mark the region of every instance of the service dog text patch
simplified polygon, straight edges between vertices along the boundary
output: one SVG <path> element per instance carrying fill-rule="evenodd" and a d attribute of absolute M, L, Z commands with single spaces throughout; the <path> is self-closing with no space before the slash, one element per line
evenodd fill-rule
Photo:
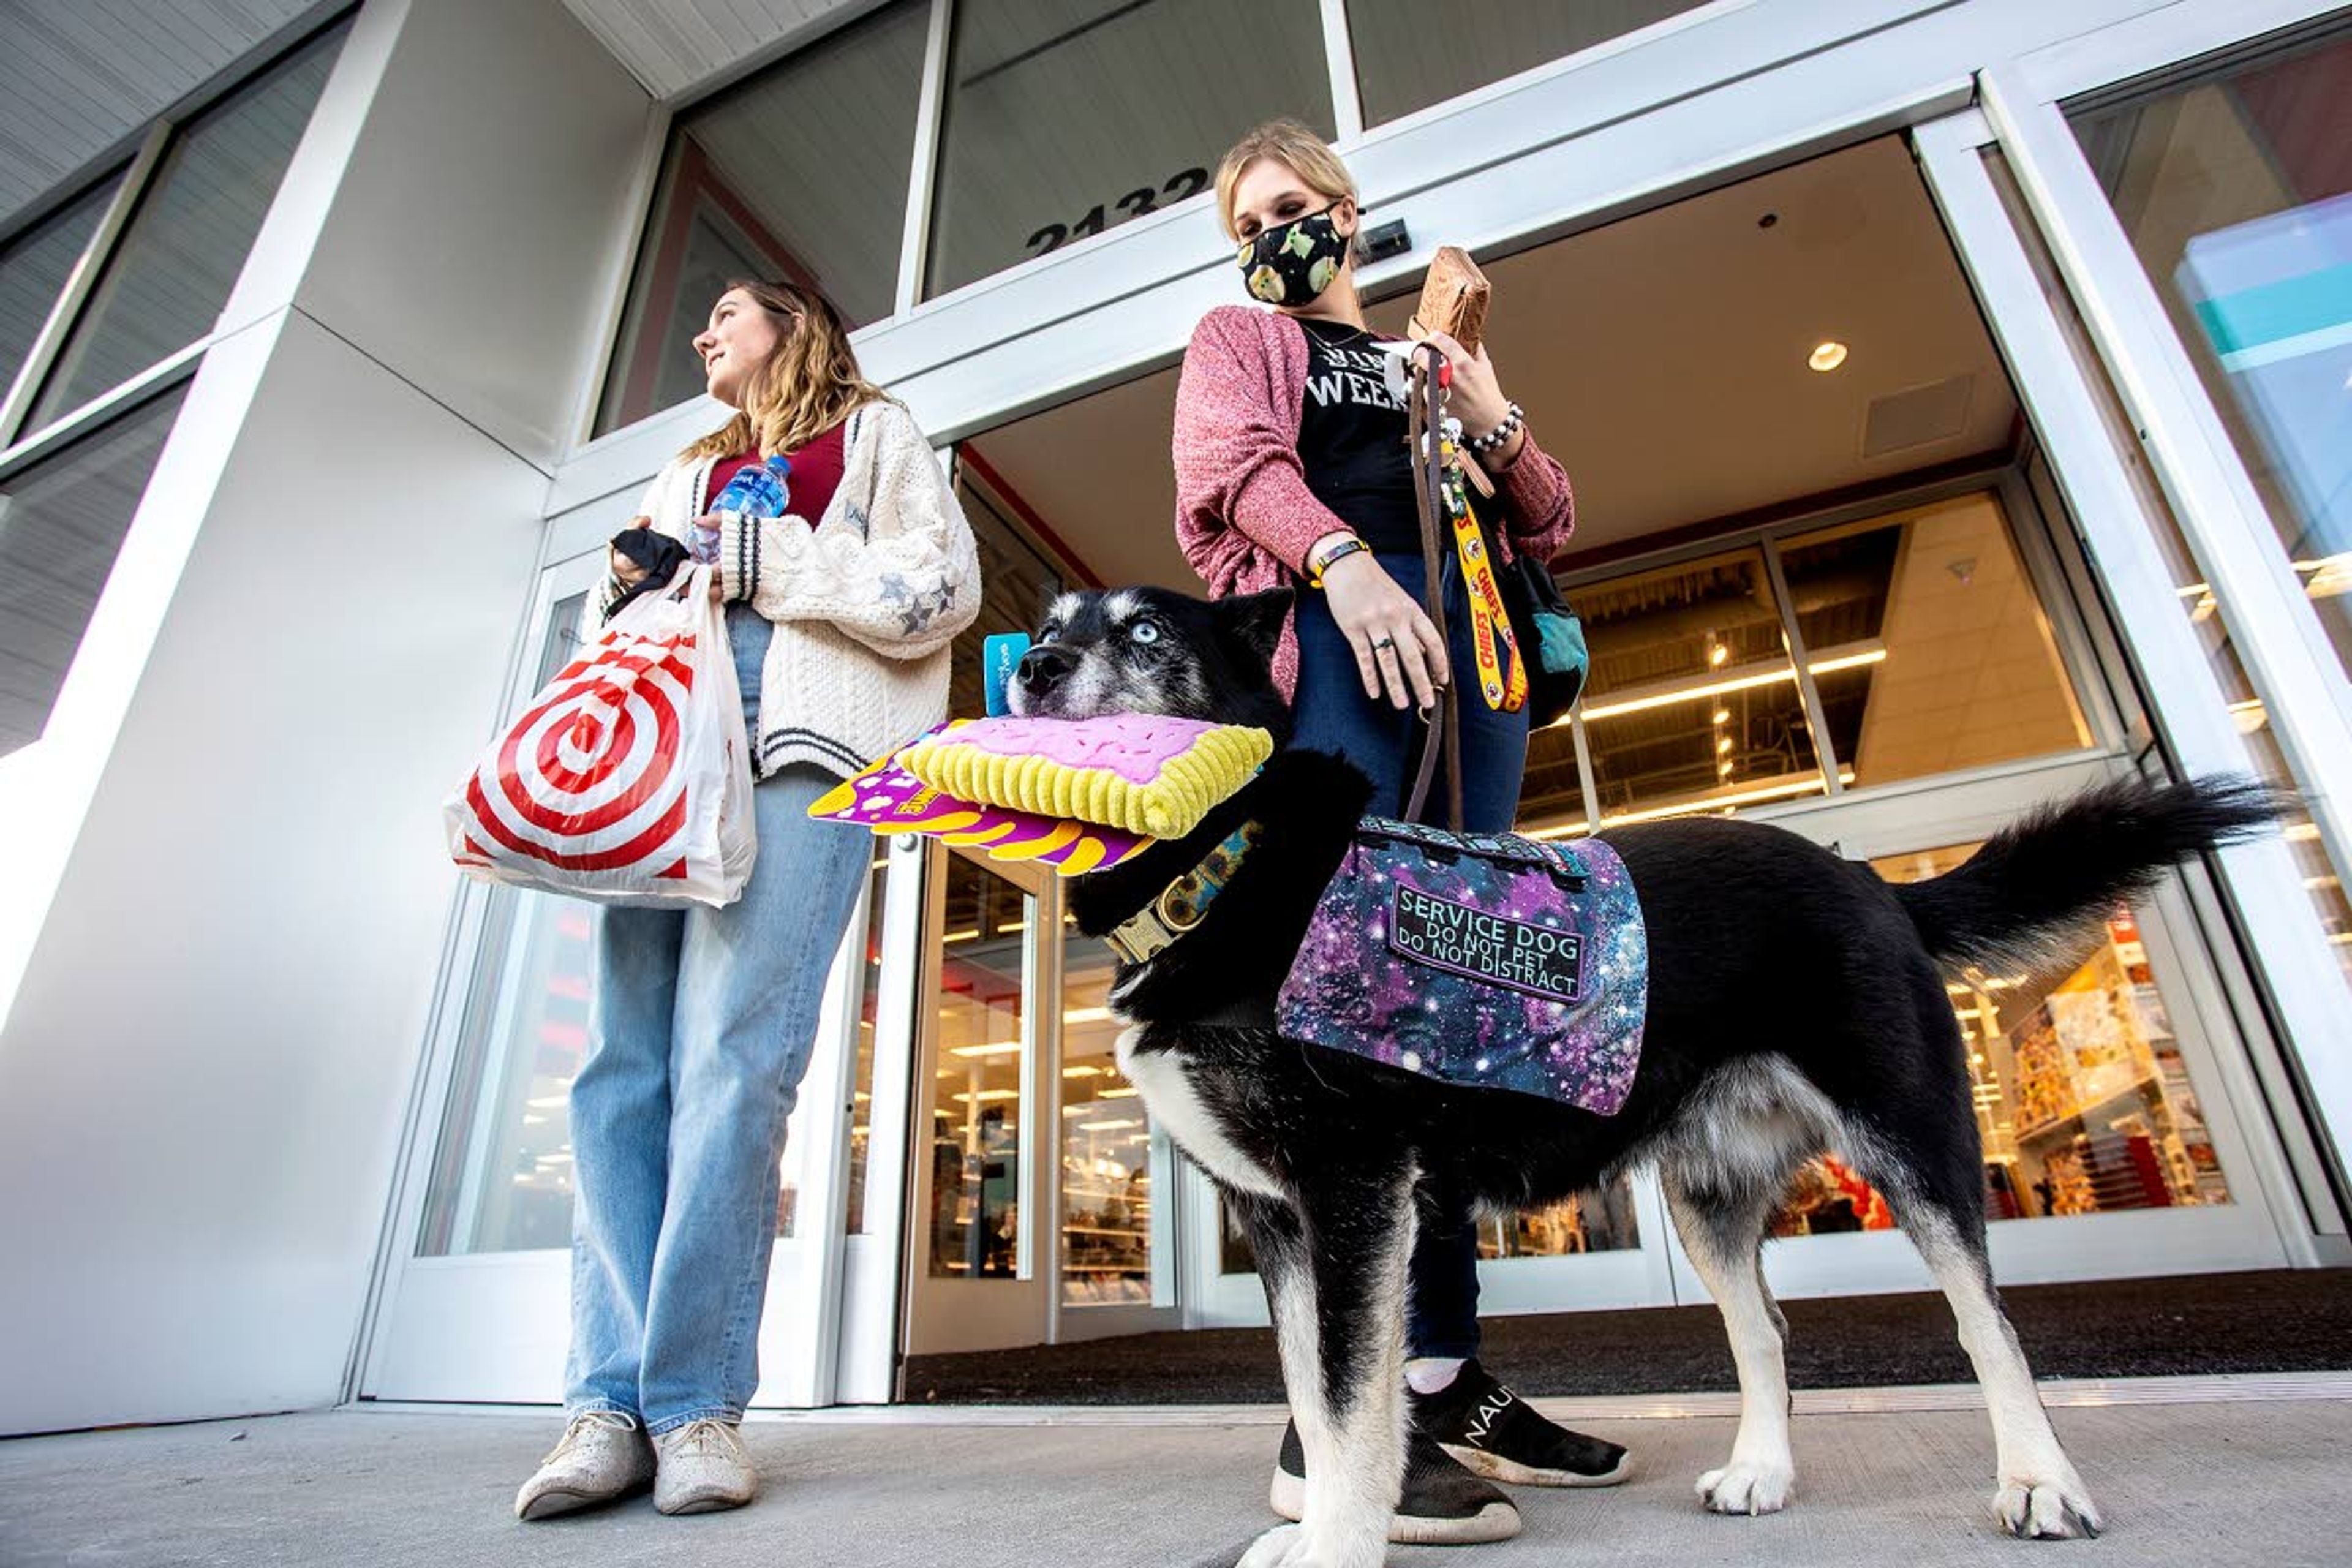
<path fill-rule="evenodd" d="M 1412 824 L 1367 817 L 1327 886 L 1276 1003 L 1276 1024 L 1283 1037 L 1458 1087 L 1530 1094 L 1605 1117 L 1622 1110 L 1637 1073 L 1647 1010 L 1648 945 L 1638 897 L 1624 864 L 1605 841 L 1591 837 L 1562 846 L 1503 836 L 1465 836 Z"/>
<path fill-rule="evenodd" d="M 1488 912 L 1401 885 L 1394 888 L 1388 944 L 1402 957 L 1462 975 L 1565 1004 L 1580 1000 L 1582 937 L 1574 931 L 1554 929 Z"/>

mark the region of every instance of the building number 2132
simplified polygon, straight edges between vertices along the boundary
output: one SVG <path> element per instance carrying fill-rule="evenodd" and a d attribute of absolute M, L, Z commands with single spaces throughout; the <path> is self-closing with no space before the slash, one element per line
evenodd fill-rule
<path fill-rule="evenodd" d="M 1112 221 L 1106 208 L 1114 209 L 1131 218 L 1158 210 L 1163 201 L 1171 204 L 1187 199 L 1206 188 L 1210 178 L 1206 170 L 1196 167 L 1183 170 L 1157 188 L 1144 187 L 1131 191 L 1111 204 L 1097 204 L 1072 224 L 1048 223 L 1033 233 L 1024 243 L 1040 256 L 1070 241 L 1102 233 Z"/>

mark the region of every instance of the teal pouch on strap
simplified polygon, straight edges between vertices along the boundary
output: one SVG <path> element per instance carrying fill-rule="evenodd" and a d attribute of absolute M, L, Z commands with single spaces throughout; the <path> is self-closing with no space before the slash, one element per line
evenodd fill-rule
<path fill-rule="evenodd" d="M 1590 655 L 1580 621 L 1565 601 L 1548 567 L 1520 554 L 1514 557 L 1502 577 L 1501 586 L 1515 636 L 1528 662 L 1528 711 L 1532 724 L 1539 728 L 1567 715 L 1580 698 L 1589 674 Z"/>

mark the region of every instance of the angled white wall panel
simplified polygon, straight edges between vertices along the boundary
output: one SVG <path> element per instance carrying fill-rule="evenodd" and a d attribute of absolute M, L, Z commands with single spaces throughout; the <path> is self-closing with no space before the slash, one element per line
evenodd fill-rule
<path fill-rule="evenodd" d="M 640 195 L 636 180 L 656 110 L 646 92 L 558 0 L 467 0 L 467 4 L 373 0 L 362 21 L 393 10 L 404 13 L 362 121 L 349 132 L 350 150 L 293 296 L 299 308 L 528 459 L 550 468 L 563 440 L 588 358 L 601 334 Z"/>
<path fill-rule="evenodd" d="M 439 833 L 437 804 L 492 724 L 539 549 L 541 474 L 298 313 L 216 349 L 199 378 L 123 556 L 134 581 L 100 615 L 144 595 L 153 638 L 0 1037 L 0 1226 L 10 1257 L 0 1275 L 0 1433 L 175 1419 L 331 1404 L 358 1330 L 454 883 Z"/>

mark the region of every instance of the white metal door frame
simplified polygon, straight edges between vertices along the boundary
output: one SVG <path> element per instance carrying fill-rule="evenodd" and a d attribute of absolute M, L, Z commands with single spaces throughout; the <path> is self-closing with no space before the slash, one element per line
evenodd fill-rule
<path fill-rule="evenodd" d="M 2081 531 L 2143 678 L 2146 697 L 2176 761 L 2188 773 L 2258 774 L 2255 759 L 2228 714 L 2224 694 L 2200 646 L 2147 531 L 2148 521 L 2089 384 L 1986 169 L 1982 151 L 1994 140 L 1990 124 L 1972 110 L 1921 128 L 1914 136 L 1922 168 L 2068 506 Z M 2352 1132 L 2352 1053 L 2313 1048 L 2344 1039 L 2344 987 L 2303 885 L 2302 873 L 2284 843 L 2272 837 L 2233 846 L 2214 857 L 2285 1030 L 2298 1044 L 2305 1079 L 2340 1147 Z M 2315 1262 L 2310 1215 L 2276 1142 L 2265 1139 L 2252 1153 L 2288 1258 Z M 2224 1051 L 2217 1067 L 2246 1105 L 2262 1103 L 2236 1053 Z"/>
<path fill-rule="evenodd" d="M 377 1288 L 362 1333 L 353 1393 L 362 1398 L 499 1398 L 499 1393 L 476 1390 L 477 1376 L 527 1400 L 550 1397 L 561 1398 L 561 1367 L 568 1339 L 568 1289 L 541 1253 L 501 1253 L 421 1258 L 415 1251 L 466 1026 L 491 960 L 484 945 L 504 933 L 511 941 L 511 919 L 493 920 L 518 894 L 458 879 L 442 973 L 436 984 L 430 1032 L 377 1266 Z M 558 603 L 593 584 L 585 557 L 543 569 L 511 656 L 512 670 L 500 721 L 509 719 L 525 699 Z M 496 1331 L 496 1343 L 468 1346 L 486 1329 Z"/>
<path fill-rule="evenodd" d="M 2274 1214 L 2277 1198 L 2290 1189 L 2273 1144 L 2250 1136 L 2240 1105 L 2261 1106 L 2243 1068 L 2243 1054 L 2228 1047 L 2234 1033 L 2207 953 L 2178 933 L 2197 930 L 2179 888 L 2168 882 L 2136 910 L 2233 1202 L 2229 1205 L 2006 1221 L 1990 1226 L 1988 1243 L 1996 1279 L 2005 1284 L 2280 1266 L 2288 1261 L 2287 1227 Z M 1905 795 L 1811 803 L 1772 813 L 1775 823 L 1862 859 L 1968 842 L 2088 785 L 2132 772 L 2118 756 L 2077 756 Z M 1792 1237 L 1766 1246 L 1765 1271 L 1775 1294 L 1786 1298 L 1930 1289 L 1934 1285 L 1909 1240 L 1899 1230 Z M 1667 1236 L 1675 1300 L 1687 1303 L 1709 1299 L 1677 1236 Z"/>
<path fill-rule="evenodd" d="M 523 895 L 467 882 L 460 887 L 423 1072 L 379 1267 L 380 1285 L 357 1357 L 357 1394 L 364 1399 L 560 1403 L 570 1329 L 570 1253 L 562 1248 L 418 1256 L 416 1248 L 469 1015 L 483 1000 L 484 978 L 509 966 L 520 921 L 552 912 L 557 900 L 519 912 L 515 924 L 494 917 Z M 775 1242 L 760 1332 L 761 1377 L 754 1405 L 806 1407 L 834 1401 L 848 1247 L 845 1245 L 849 1096 L 870 898 L 862 889 L 824 991 L 810 1069 L 803 1083 L 784 1162 L 800 1173 L 793 1237 Z M 558 604 L 601 580 L 602 549 L 545 567 L 517 650 L 505 716 L 509 717 L 535 690 L 539 660 Z M 496 1005 L 514 1005 L 513 985 L 496 986 Z M 504 940 L 507 950 L 491 953 L 485 944 Z"/>
<path fill-rule="evenodd" d="M 1982 82 L 1983 111 L 2124 403 L 2146 437 L 2153 469 L 2217 595 L 2235 608 L 2241 649 L 2285 749 L 2307 785 L 2312 811 L 2337 865 L 2352 865 L 2352 797 L 2331 786 L 2352 777 L 2352 690 L 2272 527 L 2266 508 L 2163 304 L 2064 118 L 2063 100 L 2152 69 L 2128 31 L 2094 53 L 2080 46 L 1986 70 Z M 2242 13 L 2227 27 L 2162 35 L 2186 56 L 2207 53 L 2262 29 Z"/>
<path fill-rule="evenodd" d="M 946 858 L 951 854 L 1022 890 L 1028 905 L 1022 961 L 1022 1114 L 1015 1139 L 1017 1208 L 1014 1276 L 1009 1279 L 961 1279 L 931 1276 L 926 1242 L 934 1196 L 931 1161 L 910 1159 L 904 1253 L 907 1310 L 901 1333 L 904 1352 L 911 1355 L 1022 1346 L 1050 1342 L 1059 1293 L 1059 1074 L 1060 896 L 1051 871 L 1024 862 L 991 860 L 982 853 L 926 840 L 937 869 L 926 903 L 913 1089 L 908 1110 L 911 1147 L 923 1146 L 915 1130 L 928 1127 L 927 1110 L 940 1052 L 938 996 L 945 945 Z"/>

